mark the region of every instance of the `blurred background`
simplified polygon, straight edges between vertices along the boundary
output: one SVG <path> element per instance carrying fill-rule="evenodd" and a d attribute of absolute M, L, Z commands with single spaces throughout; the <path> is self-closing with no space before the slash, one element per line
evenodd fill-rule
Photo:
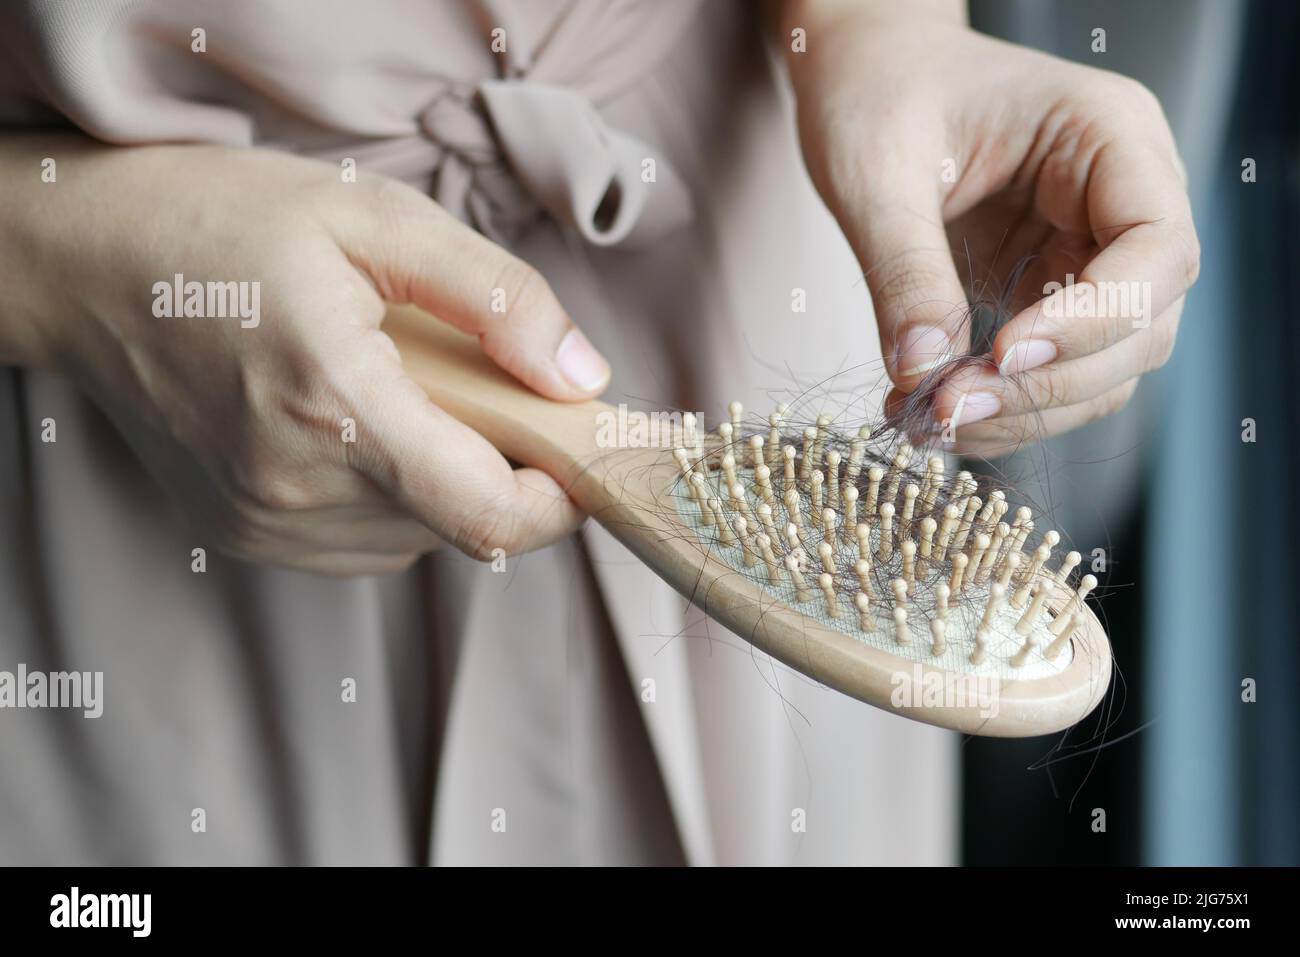
<path fill-rule="evenodd" d="M 1026 493 L 1052 505 L 1087 561 L 1092 548 L 1105 548 L 1102 609 L 1113 643 L 1119 674 L 1103 748 L 1095 745 L 1096 724 L 1080 728 L 1068 740 L 968 741 L 963 750 L 963 863 L 972 864 L 1294 865 L 1300 862 L 1300 680 L 1294 554 L 1300 523 L 1288 490 L 1297 475 L 1300 406 L 1291 392 L 1300 342 L 1289 311 L 1300 285 L 1300 5 L 1289 0 L 971 0 L 972 24 L 981 31 L 1145 82 L 1162 101 L 1186 164 L 1202 252 L 1201 276 L 1187 301 L 1176 350 L 1167 367 L 1145 378 L 1132 404 L 1120 415 L 1050 442 L 1022 472 L 1043 482 Z M 1094 831 L 1095 809 L 1105 811 L 1105 832 Z M 1255 442 L 1242 440 L 1247 418 L 1255 423 Z M 1104 30 L 1105 52 L 1093 51 L 1097 29 Z M 1254 701 L 1243 700 L 1246 679 L 1254 680 Z M 1242 175 L 1253 159 L 1254 182 Z"/>

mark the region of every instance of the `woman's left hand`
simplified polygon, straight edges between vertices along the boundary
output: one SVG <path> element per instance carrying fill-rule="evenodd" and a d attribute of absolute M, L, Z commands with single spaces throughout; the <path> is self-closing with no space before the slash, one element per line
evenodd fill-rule
<path fill-rule="evenodd" d="M 787 54 L 797 98 L 801 139 L 811 174 L 859 258 L 873 298 L 894 405 L 916 389 L 927 372 L 946 357 L 970 350 L 967 298 L 1004 301 L 1013 316 L 997 334 L 988 359 L 953 373 L 932 399 L 935 424 L 951 448 L 991 456 L 1115 412 L 1129 400 L 1141 375 L 1162 365 L 1171 354 L 1185 292 L 1197 277 L 1200 256 L 1181 162 L 1156 97 L 1134 80 L 991 39 L 971 31 L 954 9 L 935 11 L 935 5 L 794 0 L 783 9 L 782 38 L 788 47 L 794 29 L 806 30 L 806 51 Z M 1014 289 L 999 286 L 1028 262 Z"/>

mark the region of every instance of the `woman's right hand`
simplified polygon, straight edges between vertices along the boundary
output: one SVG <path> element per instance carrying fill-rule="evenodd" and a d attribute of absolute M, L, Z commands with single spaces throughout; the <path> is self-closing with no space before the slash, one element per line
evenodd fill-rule
<path fill-rule="evenodd" d="M 571 533 L 584 518 L 550 477 L 535 469 L 514 470 L 486 440 L 436 407 L 402 370 L 395 345 L 380 329 L 386 303 L 412 303 L 479 337 L 487 355 L 534 390 L 556 400 L 590 399 L 607 385 L 610 368 L 572 323 L 540 274 L 456 220 L 419 192 L 387 178 L 365 175 L 345 183 L 336 167 L 268 151 L 205 146 L 100 147 L 80 137 L 15 137 L 0 142 L 0 172 L 11 186 L 0 200 L 1 251 L 0 279 L 14 298 L 0 346 L 19 362 L 53 368 L 80 386 L 108 413 L 147 467 L 211 537 L 205 540 L 240 558 L 332 574 L 371 574 L 403 569 L 442 539 L 480 559 L 534 549 Z M 187 281 L 260 283 L 259 319 L 155 317 L 155 283 L 171 284 L 178 273 Z M 40 182 L 43 156 L 56 159 L 57 181 Z"/>

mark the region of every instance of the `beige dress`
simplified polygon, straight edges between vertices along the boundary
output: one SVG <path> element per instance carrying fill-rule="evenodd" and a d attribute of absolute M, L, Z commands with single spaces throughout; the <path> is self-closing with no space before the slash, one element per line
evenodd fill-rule
<path fill-rule="evenodd" d="M 190 572 L 190 549 L 205 543 L 73 383 L 19 369 L 0 369 L 0 668 L 103 670 L 104 716 L 94 721 L 66 711 L 0 711 L 0 863 L 951 863 L 954 854 L 957 737 L 878 712 L 807 681 L 695 612 L 592 523 L 574 540 L 510 561 L 502 574 L 445 549 L 402 576 L 341 581 L 212 558 L 204 575 Z M 720 411 L 731 397 L 764 411 L 777 395 L 879 357 L 862 274 L 802 171 L 788 105 L 748 4 L 585 0 L 455 4 L 410 0 L 27 3 L 0 14 L 0 122 L 13 129 L 59 117 L 110 143 L 191 140 L 270 146 L 403 178 L 539 267 L 616 371 L 607 400 Z M 593 212 L 614 182 L 620 199 L 608 221 Z M 40 442 L 40 422 L 57 420 L 57 443 Z M 639 177 L 644 158 L 657 162 L 653 185 Z M 358 700 L 345 703 L 340 688 L 355 678 Z M 792 311 L 795 289 L 806 294 L 807 312 Z"/>

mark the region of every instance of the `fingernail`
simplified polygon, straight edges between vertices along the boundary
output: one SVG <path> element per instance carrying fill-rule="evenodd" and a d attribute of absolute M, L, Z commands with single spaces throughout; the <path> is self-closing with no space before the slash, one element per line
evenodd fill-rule
<path fill-rule="evenodd" d="M 986 392 L 975 392 L 964 394 L 954 409 L 952 419 L 954 427 L 959 427 L 977 422 L 994 416 L 1000 410 L 1000 401 L 997 396 Z"/>
<path fill-rule="evenodd" d="M 583 392 L 594 392 L 603 387 L 609 379 L 610 371 L 608 364 L 589 342 L 579 329 L 573 327 L 562 340 L 555 357 L 558 368 L 571 385 Z"/>
<path fill-rule="evenodd" d="M 1021 373 L 1037 368 L 1054 360 L 1057 353 L 1056 344 L 1047 340 L 1032 339 L 1017 342 L 1008 350 L 999 366 L 999 371 L 1003 377 Z"/>
<path fill-rule="evenodd" d="M 946 332 L 939 327 L 924 325 L 913 327 L 906 332 L 899 343 L 897 368 L 901 377 L 909 377 L 923 373 L 937 366 L 951 357 L 951 342 Z"/>

